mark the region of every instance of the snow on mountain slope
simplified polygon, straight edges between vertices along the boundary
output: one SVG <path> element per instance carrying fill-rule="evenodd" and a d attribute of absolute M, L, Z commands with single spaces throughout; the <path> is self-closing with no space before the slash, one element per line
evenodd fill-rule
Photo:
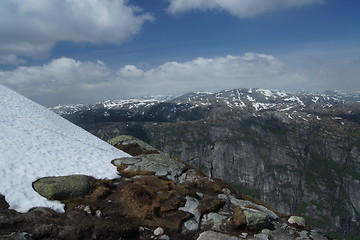
<path fill-rule="evenodd" d="M 4 195 L 11 208 L 23 213 L 35 206 L 50 207 L 57 211 L 64 211 L 63 206 L 60 202 L 47 200 L 32 189 L 32 182 L 40 178 L 50 176 L 58 176 L 76 174 L 83 174 L 99 178 L 118 178 L 116 168 L 111 164 L 111 160 L 128 155 L 62 118 L 53 112 L 41 106 L 5 87 L 0 85 L 0 173 L 1 177 L 0 194 Z"/>

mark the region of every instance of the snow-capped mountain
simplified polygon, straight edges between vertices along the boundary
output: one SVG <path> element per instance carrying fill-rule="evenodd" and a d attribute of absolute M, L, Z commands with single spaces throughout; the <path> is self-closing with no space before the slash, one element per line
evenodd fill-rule
<path fill-rule="evenodd" d="M 128 121 L 167 121 L 190 120 L 198 120 L 213 114 L 223 114 L 233 112 L 240 112 L 253 115 L 260 114 L 265 111 L 274 111 L 279 112 L 290 120 L 296 119 L 301 121 L 316 120 L 320 120 L 322 115 L 326 112 L 339 112 L 345 104 L 351 105 L 353 103 L 358 104 L 356 94 L 351 94 L 353 102 L 346 102 L 344 97 L 338 96 L 351 96 L 336 92 L 316 94 L 306 93 L 290 93 L 281 91 L 262 89 L 241 89 L 225 90 L 217 93 L 203 92 L 194 92 L 175 97 L 157 97 L 100 102 L 89 106 L 79 105 L 68 105 L 53 107 L 52 110 L 75 123 L 117 122 Z M 351 106 L 346 106 L 347 110 L 351 112 L 351 109 L 357 107 Z"/>
<path fill-rule="evenodd" d="M 5 87 L 0 85 L 0 173 L 1 177 L 0 194 L 4 195 L 11 208 L 21 212 L 25 212 L 34 207 L 50 207 L 58 211 L 63 211 L 63 204 L 55 201 L 50 201 L 39 195 L 32 187 L 32 183 L 41 177 L 82 174 L 99 178 L 117 178 L 117 169 L 110 163 L 114 159 L 128 155 L 57 115 L 53 112 L 41 106 Z"/>

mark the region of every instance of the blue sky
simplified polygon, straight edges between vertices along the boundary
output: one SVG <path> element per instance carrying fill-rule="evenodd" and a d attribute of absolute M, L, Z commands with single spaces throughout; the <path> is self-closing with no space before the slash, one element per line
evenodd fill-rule
<path fill-rule="evenodd" d="M 91 103 L 107 99 L 117 99 L 156 94 L 177 95 L 192 91 L 220 91 L 224 89 L 256 87 L 289 91 L 307 90 L 316 91 L 335 89 L 346 91 L 360 91 L 360 2 L 356 0 L 172 0 L 91 0 L 26 0 L 2 0 L 0 4 L 0 84 L 7 86 L 44 105 L 49 106 L 61 103 Z"/>

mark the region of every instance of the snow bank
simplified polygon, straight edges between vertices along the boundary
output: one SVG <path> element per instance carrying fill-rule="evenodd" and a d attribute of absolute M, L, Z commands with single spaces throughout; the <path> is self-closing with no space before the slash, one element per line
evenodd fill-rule
<path fill-rule="evenodd" d="M 0 189 L 0 194 L 4 195 L 11 208 L 21 212 L 27 212 L 30 208 L 39 206 L 52 208 L 57 211 L 64 212 L 64 206 L 60 202 L 47 200 L 32 189 L 32 182 L 40 178 L 50 176 L 58 176 L 74 174 L 83 174 L 99 178 L 117 178 L 116 168 L 111 164 L 111 160 L 128 155 L 57 115 L 53 112 L 39 105 L 0 84 L 0 174 L 1 178 Z"/>

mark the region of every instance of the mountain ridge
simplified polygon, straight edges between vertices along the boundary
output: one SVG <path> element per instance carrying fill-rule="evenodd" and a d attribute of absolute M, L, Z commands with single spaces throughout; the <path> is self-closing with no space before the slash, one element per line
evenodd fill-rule
<path fill-rule="evenodd" d="M 293 94 L 263 89 L 235 89 L 214 93 L 191 93 L 141 109 L 109 109 L 101 108 L 71 114 L 64 117 L 105 140 L 123 134 L 133 135 L 161 150 L 197 166 L 210 176 L 225 179 L 243 190 L 254 194 L 264 201 L 287 213 L 297 213 L 303 215 L 315 226 L 339 238 L 357 236 L 360 231 L 360 195 L 356 192 L 360 178 L 360 102 L 353 98 L 350 102 L 327 95 L 301 94 Z M 108 116 L 103 116 L 107 110 Z"/>

